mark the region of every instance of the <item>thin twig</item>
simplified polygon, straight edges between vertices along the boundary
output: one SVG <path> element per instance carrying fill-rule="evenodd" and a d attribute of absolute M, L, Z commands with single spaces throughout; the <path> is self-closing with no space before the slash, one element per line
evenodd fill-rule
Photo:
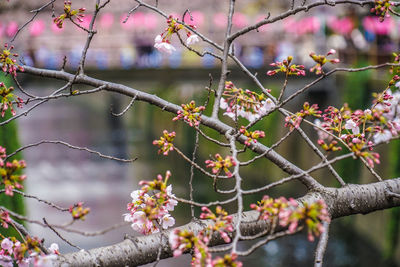
<path fill-rule="evenodd" d="M 323 265 L 323 259 L 326 249 L 329 237 L 329 230 L 330 222 L 324 221 L 322 222 L 324 230 L 321 235 L 316 249 L 316 253 L 315 258 L 314 267 L 322 267 Z"/>
<path fill-rule="evenodd" d="M 14 42 L 14 41 L 17 36 L 21 31 L 23 29 L 34 20 L 37 15 L 44 9 L 50 5 L 54 5 L 52 4 L 57 0 L 51 0 L 51 1 L 47 3 L 39 8 L 31 11 L 29 12 L 35 13 L 29 20 L 20 27 L 18 29 L 10 41 L 10 42 Z"/>
<path fill-rule="evenodd" d="M 80 250 L 83 249 L 78 246 L 72 243 L 65 238 L 56 230 L 49 224 L 48 223 L 44 217 L 43 220 L 44 224 L 54 232 L 58 237 L 69 245 L 73 247 L 78 249 L 79 250 Z"/>
<path fill-rule="evenodd" d="M 53 203 L 46 200 L 40 198 L 36 196 L 25 193 L 16 189 L 13 189 L 12 191 L 26 198 L 31 198 L 50 206 L 60 211 L 64 212 L 69 211 L 69 208 L 64 208 L 57 205 Z M 0 194 L 5 193 L 5 189 L 1 189 L 0 192 Z"/>
<path fill-rule="evenodd" d="M 60 144 L 68 147 L 69 148 L 87 152 L 89 153 L 98 155 L 99 157 L 113 160 L 121 162 L 128 163 L 134 162 L 138 158 L 130 159 L 123 159 L 111 156 L 105 155 L 97 151 L 89 149 L 85 147 L 81 147 L 75 146 L 63 141 L 55 140 L 43 140 L 38 142 L 30 144 L 27 145 L 19 148 L 15 151 L 8 155 L 5 159 L 7 159 L 13 156 L 21 151 L 26 149 L 29 148 L 38 146 L 42 144 Z"/>
<path fill-rule="evenodd" d="M 113 113 L 111 110 L 111 114 L 114 116 L 118 117 L 124 115 L 133 105 L 137 97 L 137 95 L 135 95 L 130 102 L 126 108 L 120 113 Z"/>

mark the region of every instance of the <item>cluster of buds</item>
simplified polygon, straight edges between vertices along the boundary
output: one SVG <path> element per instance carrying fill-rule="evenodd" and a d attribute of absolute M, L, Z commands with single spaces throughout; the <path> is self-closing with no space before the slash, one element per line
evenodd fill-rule
<path fill-rule="evenodd" d="M 80 8 L 75 10 L 71 8 L 71 1 L 64 1 L 64 13 L 59 16 L 55 18 L 54 19 L 53 21 L 59 29 L 63 27 L 64 20 L 67 19 L 73 20 L 75 18 L 80 22 L 82 23 L 83 21 L 84 13 L 86 9 L 84 8 Z"/>
<path fill-rule="evenodd" d="M 236 253 L 231 253 L 233 254 L 225 254 L 223 258 L 222 257 L 218 257 L 212 261 L 212 266 L 215 267 L 241 267 L 243 266 L 242 262 L 238 261 L 237 259 L 238 257 Z"/>
<path fill-rule="evenodd" d="M 325 64 L 329 62 L 333 64 L 339 63 L 341 61 L 338 59 L 328 59 L 327 57 L 336 53 L 337 52 L 333 49 L 332 49 L 325 55 L 316 55 L 314 52 L 310 53 L 310 57 L 316 62 L 316 65 L 310 69 L 310 72 L 315 72 L 317 75 L 322 74 L 324 73 L 322 68 Z"/>
<path fill-rule="evenodd" d="M 12 222 L 11 221 L 11 219 L 8 212 L 4 210 L 0 209 L 0 225 L 4 228 L 8 228 L 8 223 Z"/>
<path fill-rule="evenodd" d="M 330 218 L 326 203 L 322 199 L 312 203 L 304 203 L 303 207 L 298 207 L 296 211 L 296 215 L 299 220 L 303 220 L 307 226 L 308 238 L 310 242 L 314 241 L 314 236 L 318 236 L 325 231 L 322 222 L 330 222 Z"/>
<path fill-rule="evenodd" d="M 5 238 L 1 241 L 0 258 L 0 265 L 4 267 L 11 267 L 15 266 L 24 267 L 34 266 L 36 267 L 53 266 L 53 261 L 57 259 L 57 255 L 59 255 L 58 245 L 54 243 L 49 247 L 50 254 L 46 255 L 41 252 L 40 248 L 42 241 L 35 237 L 26 236 L 23 243 L 19 241 L 14 237 Z M 27 258 L 26 255 L 30 255 Z"/>
<path fill-rule="evenodd" d="M 360 134 L 357 137 L 353 135 L 348 134 L 348 135 L 345 134 L 341 136 L 341 139 L 344 140 L 352 152 L 353 152 L 356 157 L 364 158 L 367 162 L 370 167 L 374 167 L 374 163 L 379 164 L 380 162 L 380 157 L 379 153 L 371 152 L 373 144 L 373 142 L 369 141 L 366 140 L 364 134 Z"/>
<path fill-rule="evenodd" d="M 391 9 L 394 4 L 394 3 L 389 0 L 375 0 L 374 6 L 370 11 L 376 15 L 377 16 L 378 16 L 380 21 L 383 22 L 385 18 L 391 17 L 390 16 L 389 12 L 393 9 Z"/>
<path fill-rule="evenodd" d="M 15 95 L 12 93 L 14 89 L 13 87 L 9 87 L 7 88 L 3 82 L 0 82 L 0 92 L 1 102 L 0 100 L 1 106 L 1 117 L 4 117 L 6 111 L 10 108 L 11 113 L 14 117 L 16 114 L 16 112 L 13 106 L 16 103 L 17 107 L 22 108 L 23 100 L 19 97 Z"/>
<path fill-rule="evenodd" d="M 323 149 L 328 152 L 331 151 L 333 152 L 342 150 L 342 147 L 341 147 L 337 145 L 339 143 L 335 140 L 330 141 L 332 142 L 328 142 L 326 143 L 323 139 L 319 139 L 318 142 L 318 143 L 321 147 Z"/>
<path fill-rule="evenodd" d="M 264 220 L 271 220 L 271 221 L 279 219 L 279 224 L 284 227 L 289 225 L 289 231 L 293 233 L 296 229 L 298 224 L 298 220 L 294 220 L 294 216 L 292 216 L 293 212 L 297 208 L 298 204 L 293 198 L 287 199 L 283 197 L 276 199 L 271 198 L 268 196 L 264 196 L 263 199 L 256 204 L 251 204 L 250 208 L 259 212 L 259 219 Z"/>
<path fill-rule="evenodd" d="M 220 108 L 226 110 L 224 114 L 235 120 L 240 116 L 252 122 L 260 118 L 274 108 L 275 108 L 275 104 L 273 102 L 270 98 L 265 98 L 264 94 L 258 94 L 254 92 L 247 89 L 238 88 L 230 81 L 226 81 L 225 85 L 225 89 L 222 96 L 220 103 Z"/>
<path fill-rule="evenodd" d="M 181 29 L 186 31 L 187 40 L 186 38 L 186 45 L 192 45 L 198 43 L 200 40 L 198 36 L 199 35 L 194 34 L 186 28 L 183 24 L 179 23 L 177 18 L 173 18 L 173 17 L 174 16 L 170 15 L 167 20 L 167 27 L 164 31 L 164 32 L 159 35 L 157 35 L 155 39 L 155 43 L 154 47 L 160 51 L 163 52 L 170 54 L 177 49 L 171 44 L 171 38 L 173 34 L 180 34 L 178 33 Z M 194 29 L 197 27 L 194 25 L 188 25 L 186 26 L 192 29 Z"/>
<path fill-rule="evenodd" d="M 394 137 L 399 135 L 400 131 L 400 92 L 397 91 L 393 93 L 390 88 L 400 79 L 399 75 L 394 75 L 390 81 L 387 88 L 382 92 L 373 94 L 374 98 L 372 107 L 369 109 L 352 111 L 346 103 L 340 109 L 330 106 L 325 110 L 322 116 L 324 122 L 316 121 L 317 130 L 319 139 L 318 143 L 325 151 L 335 151 L 340 150 L 336 141 L 332 141 L 333 137 L 345 143 L 355 156 L 364 158 L 370 167 L 380 163 L 379 154 L 371 152 L 374 145 L 390 141 Z"/>
<path fill-rule="evenodd" d="M 130 225 L 134 230 L 143 234 L 149 234 L 159 232 L 158 224 L 164 229 L 175 225 L 175 219 L 168 212 L 173 211 L 178 202 L 174 199 L 175 195 L 172 192 L 172 185 L 167 185 L 168 180 L 171 175 L 170 171 L 166 171 L 165 179 L 159 174 L 156 179 L 152 181 L 142 181 L 138 184 L 142 186 L 141 190 L 136 190 L 131 193 L 132 201 L 128 204 L 127 209 L 131 212 L 124 214 L 125 221 L 133 223 Z"/>
<path fill-rule="evenodd" d="M 16 74 L 17 70 L 21 71 L 22 73 L 24 70 L 23 66 L 18 65 L 16 59 L 14 59 L 19 56 L 16 52 L 12 54 L 11 50 L 15 48 L 11 44 L 10 48 L 7 43 L 5 43 L 4 48 L 1 54 L 0 55 L 0 64 L 3 72 L 11 74 L 16 78 Z M 14 58 L 13 59 L 11 56 L 16 57 Z"/>
<path fill-rule="evenodd" d="M 321 112 L 317 104 L 310 105 L 307 101 L 303 104 L 303 108 L 301 111 L 297 112 L 294 114 L 285 118 L 285 127 L 290 127 L 291 129 L 299 127 L 303 119 L 307 116 L 313 116 L 318 118 L 321 117 L 322 110 Z"/>
<path fill-rule="evenodd" d="M 4 184 L 5 189 L 5 193 L 10 196 L 13 196 L 13 189 L 23 189 L 22 181 L 26 179 L 26 175 L 20 175 L 19 172 L 26 167 L 26 163 L 22 160 L 18 161 L 19 160 L 14 160 L 11 162 L 4 162 L 4 158 L 6 157 L 5 148 L 0 146 L 0 175 L 2 179 L 0 184 Z"/>
<path fill-rule="evenodd" d="M 205 107 L 203 106 L 196 107 L 195 101 L 192 100 L 189 104 L 181 104 L 182 110 L 177 111 L 177 116 L 173 118 L 173 122 L 180 119 L 184 119 L 191 127 L 199 125 L 201 120 L 201 114 L 205 109 Z"/>
<path fill-rule="evenodd" d="M 277 67 L 277 69 L 271 70 L 266 73 L 267 75 L 272 76 L 280 72 L 284 73 L 288 76 L 292 75 L 301 76 L 305 76 L 305 72 L 304 67 L 303 65 L 299 65 L 291 64 L 293 57 L 288 55 L 287 59 L 286 59 L 281 62 L 279 62 L 271 63 L 270 66 Z"/>
<path fill-rule="evenodd" d="M 253 131 L 249 131 L 243 126 L 241 126 L 240 130 L 238 131 L 248 138 L 247 139 L 245 142 L 245 145 L 250 146 L 251 144 L 251 142 L 257 143 L 257 139 L 260 138 L 264 138 L 265 136 L 265 132 L 263 131 L 257 130 Z"/>
<path fill-rule="evenodd" d="M 163 131 L 163 136 L 161 136 L 159 140 L 155 140 L 153 141 L 153 145 L 155 145 L 159 146 L 160 149 L 158 151 L 159 155 L 162 151 L 163 155 L 167 156 L 170 151 L 173 151 L 174 147 L 173 143 L 172 143 L 176 135 L 176 134 L 174 131 L 170 133 L 166 130 Z"/>
<path fill-rule="evenodd" d="M 233 232 L 232 220 L 232 216 L 229 216 L 227 212 L 218 206 L 215 213 L 214 213 L 209 209 L 205 207 L 202 208 L 202 213 L 200 216 L 201 219 L 208 219 L 213 221 L 213 225 L 208 227 L 200 232 L 198 235 L 194 235 L 194 233 L 186 230 L 181 230 L 177 229 L 171 232 L 169 237 L 169 241 L 174 257 L 182 255 L 186 251 L 193 249 L 192 266 L 232 266 L 241 267 L 242 263 L 237 260 L 237 254 L 228 254 L 223 257 L 224 258 L 218 257 L 212 261 L 212 256 L 208 249 L 208 244 L 213 233 L 218 232 L 227 244 L 231 240 L 228 234 L 229 233 Z"/>
<path fill-rule="evenodd" d="M 283 227 L 288 227 L 289 232 L 294 233 L 298 227 L 300 223 L 304 222 L 308 229 L 308 237 L 309 241 L 314 241 L 314 235 L 319 236 L 324 231 L 323 222 L 329 222 L 330 218 L 328 213 L 326 204 L 323 200 L 319 200 L 313 203 L 304 203 L 303 206 L 299 206 L 297 202 L 292 198 L 288 199 L 281 197 L 277 199 L 274 199 L 264 195 L 264 198 L 256 204 L 251 204 L 250 207 L 259 212 L 259 219 L 274 221 L 279 221 L 279 225 Z"/>
<path fill-rule="evenodd" d="M 201 219 L 208 219 L 214 221 L 213 225 L 208 225 L 208 230 L 211 232 L 218 232 L 226 243 L 230 243 L 231 239 L 228 234 L 229 233 L 233 232 L 233 227 L 232 222 L 233 218 L 220 206 L 216 206 L 216 212 L 214 213 L 209 209 L 206 207 L 202 207 L 202 212 L 200 216 Z"/>
<path fill-rule="evenodd" d="M 220 175 L 218 174 L 223 170 L 225 173 L 229 178 L 233 175 L 229 169 L 230 167 L 235 166 L 236 166 L 236 163 L 232 156 L 226 156 L 225 159 L 219 154 L 215 154 L 215 160 L 207 160 L 204 162 L 208 165 L 205 167 L 210 168 L 212 168 L 212 172 L 216 175 Z"/>
<path fill-rule="evenodd" d="M 85 220 L 85 216 L 90 212 L 90 208 L 86 208 L 83 206 L 83 202 L 78 202 L 77 204 L 73 204 L 75 205 L 69 207 L 69 212 L 71 213 L 73 220 Z"/>

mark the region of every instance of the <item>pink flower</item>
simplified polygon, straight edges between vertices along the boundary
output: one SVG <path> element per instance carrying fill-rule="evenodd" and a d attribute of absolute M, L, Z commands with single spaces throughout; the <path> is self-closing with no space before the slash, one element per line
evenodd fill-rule
<path fill-rule="evenodd" d="M 6 238 L 5 237 L 1 243 L 1 248 L 10 252 L 11 253 L 12 253 L 12 249 L 14 244 L 10 239 Z"/>
<path fill-rule="evenodd" d="M 199 35 L 193 34 L 192 34 L 187 38 L 186 43 L 188 45 L 192 45 L 198 43 L 200 40 L 198 36 Z"/>

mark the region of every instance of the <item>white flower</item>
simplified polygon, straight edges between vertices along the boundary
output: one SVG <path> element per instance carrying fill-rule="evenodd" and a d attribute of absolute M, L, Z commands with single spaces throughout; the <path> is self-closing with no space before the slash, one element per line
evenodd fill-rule
<path fill-rule="evenodd" d="M 160 43 L 155 43 L 154 47 L 158 49 L 159 51 L 164 52 L 170 54 L 172 54 L 173 51 L 176 51 L 175 47 L 170 44 L 166 42 L 162 42 Z"/>
<path fill-rule="evenodd" d="M 161 43 L 163 38 L 162 39 L 161 35 L 157 35 L 155 39 L 155 44 L 160 44 Z"/>
<path fill-rule="evenodd" d="M 160 224 L 162 225 L 163 229 L 167 229 L 169 227 L 173 226 L 175 224 L 175 220 L 170 214 L 166 214 L 166 216 L 165 214 L 161 220 L 161 223 Z"/>
<path fill-rule="evenodd" d="M 271 110 L 275 108 L 275 105 L 273 101 L 269 98 L 266 100 L 261 102 L 262 105 L 259 111 L 259 115 L 262 116 L 264 115 Z"/>
<path fill-rule="evenodd" d="M 198 36 L 199 35 L 193 34 L 192 34 L 187 38 L 186 43 L 188 45 L 192 45 L 198 43 L 200 40 Z"/>
<path fill-rule="evenodd" d="M 269 98 L 265 101 L 264 100 L 263 107 L 266 111 L 272 110 L 274 107 L 275 109 L 275 105 L 273 101 Z"/>
<path fill-rule="evenodd" d="M 12 248 L 14 244 L 10 239 L 6 238 L 5 237 L 1 243 L 1 248 L 5 250 L 8 250 L 10 253 L 12 250 Z"/>
<path fill-rule="evenodd" d="M 123 214 L 124 217 L 124 221 L 129 222 L 133 222 L 133 217 L 131 213 L 127 213 Z"/>
<path fill-rule="evenodd" d="M 392 135 L 390 131 L 386 129 L 385 130 L 377 132 L 373 137 L 374 141 L 375 144 L 380 143 L 386 142 L 390 140 L 392 137 Z"/>
<path fill-rule="evenodd" d="M 223 109 L 227 109 L 228 108 L 228 104 L 226 100 L 223 98 L 221 98 L 220 103 L 220 108 Z"/>
<path fill-rule="evenodd" d="M 174 194 L 172 194 L 172 185 L 171 184 L 167 186 L 166 191 L 168 196 L 174 196 Z"/>
<path fill-rule="evenodd" d="M 58 244 L 54 243 L 52 243 L 49 248 L 49 251 L 53 254 L 59 254 L 59 248 Z"/>
<path fill-rule="evenodd" d="M 165 208 L 169 211 L 173 211 L 175 206 L 179 203 L 174 199 L 169 199 L 166 205 L 165 204 Z"/>
<path fill-rule="evenodd" d="M 349 120 L 347 120 L 345 124 L 344 128 L 352 131 L 353 134 L 358 134 L 360 133 L 359 128 L 355 122 L 351 119 Z"/>
<path fill-rule="evenodd" d="M 139 196 L 141 192 L 141 190 L 137 190 L 133 191 L 130 195 L 132 198 L 132 202 L 137 202 L 139 200 Z"/>

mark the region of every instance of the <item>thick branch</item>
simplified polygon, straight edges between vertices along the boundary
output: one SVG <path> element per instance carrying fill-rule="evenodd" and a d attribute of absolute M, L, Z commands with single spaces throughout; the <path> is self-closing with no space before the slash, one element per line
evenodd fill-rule
<path fill-rule="evenodd" d="M 348 185 L 342 188 L 325 188 L 318 192 L 312 192 L 297 200 L 302 203 L 307 202 L 313 202 L 323 198 L 329 207 L 329 211 L 333 219 L 359 213 L 366 214 L 374 211 L 393 207 L 400 206 L 400 199 L 387 194 L 388 190 L 394 193 L 400 193 L 400 178 L 394 179 L 367 185 Z M 156 261 L 158 252 L 161 246 L 161 258 L 167 258 L 172 256 L 172 252 L 165 238 L 160 244 L 160 234 L 153 234 L 155 235 L 136 237 L 127 239 L 120 243 L 110 246 L 97 248 L 87 251 L 81 251 L 74 253 L 64 255 L 59 258 L 55 266 L 136 266 Z M 247 211 L 242 214 L 241 235 L 246 236 L 255 235 L 269 228 L 270 224 L 264 221 L 260 221 L 256 222 L 259 214 L 255 211 Z M 207 227 L 210 221 L 201 221 L 201 223 L 196 222 L 192 222 L 178 228 L 180 229 L 186 229 L 197 233 Z M 210 246 L 214 246 L 224 244 L 224 241 L 218 236 L 214 236 L 211 240 Z M 171 230 L 164 232 L 167 236 Z M 237 220 L 237 215 L 234 215 L 234 220 Z"/>

